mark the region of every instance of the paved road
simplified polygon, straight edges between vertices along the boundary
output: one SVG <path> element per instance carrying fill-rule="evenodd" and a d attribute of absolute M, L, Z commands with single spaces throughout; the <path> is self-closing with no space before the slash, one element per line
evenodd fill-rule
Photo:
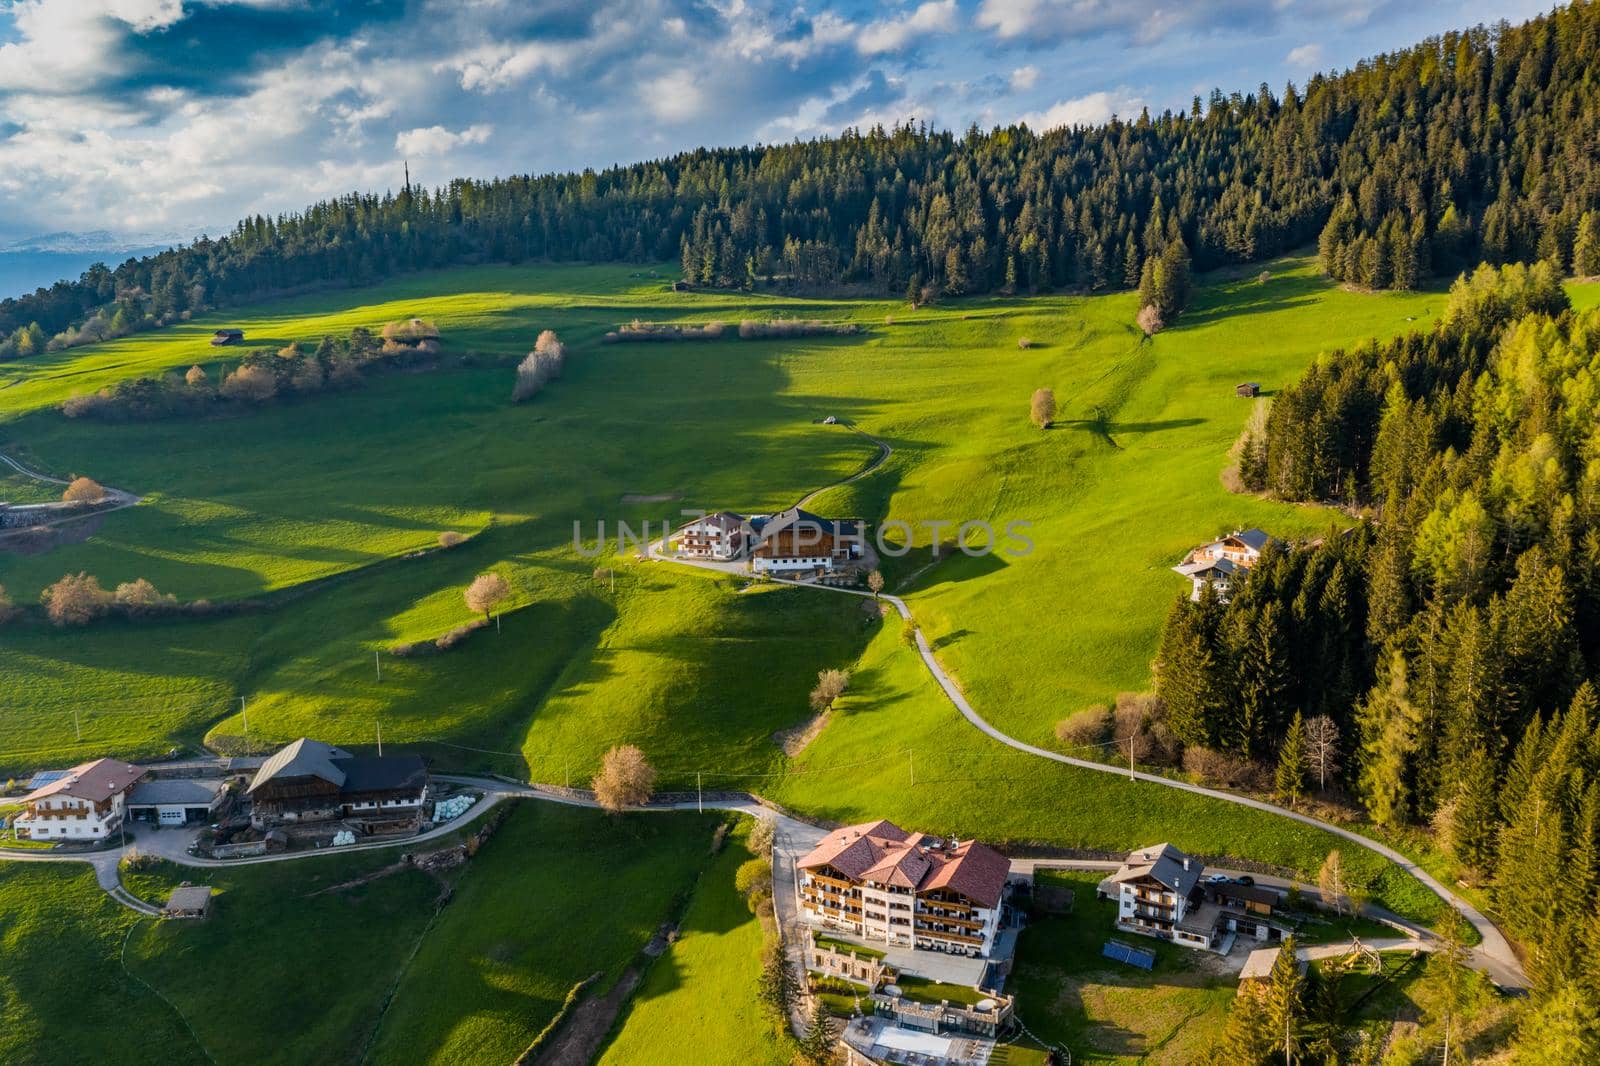
<path fill-rule="evenodd" d="M 106 499 L 103 504 L 90 511 L 67 510 L 62 517 L 39 523 L 35 526 L 52 526 L 88 517 L 92 514 L 102 514 L 132 506 L 142 502 L 142 497 L 124 490 L 105 486 Z M 68 481 L 35 471 L 4 453 L 0 453 L 0 465 L 6 466 L 23 476 L 45 483 L 57 485 L 69 485 Z M 10 532 L 22 533 L 26 530 L 19 529 Z"/>
<path fill-rule="evenodd" d="M 1509 942 L 1489 918 L 1399 851 L 1354 831 L 1269 802 L 1143 772 L 1125 770 L 1102 763 L 1072 757 L 1021 741 L 997 729 L 977 712 L 938 661 L 920 626 L 914 628 L 916 648 L 927 669 L 956 709 L 978 730 L 1000 743 L 1026 754 L 1096 772 L 1124 775 L 1141 781 L 1259 810 L 1303 823 L 1367 848 L 1401 867 L 1459 912 L 1477 931 L 1482 941 L 1474 951 L 1474 963 L 1502 988 L 1521 990 L 1528 988 L 1527 976 Z M 768 576 L 773 582 L 870 598 L 871 592 Z M 910 609 L 900 596 L 884 593 L 877 597 L 893 606 L 902 619 L 915 623 Z M 685 565 L 705 566 L 698 561 L 652 554 L 656 558 Z"/>

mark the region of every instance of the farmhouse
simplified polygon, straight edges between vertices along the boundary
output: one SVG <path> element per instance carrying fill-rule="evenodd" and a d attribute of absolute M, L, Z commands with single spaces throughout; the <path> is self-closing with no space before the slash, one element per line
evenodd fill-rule
<path fill-rule="evenodd" d="M 18 837 L 39 840 L 90 841 L 105 839 L 123 827 L 128 793 L 146 774 L 145 768 L 112 759 L 104 758 L 74 767 L 31 791 L 23 800 L 27 808 L 12 821 Z"/>
<path fill-rule="evenodd" d="M 216 330 L 210 342 L 211 346 L 224 346 L 239 343 L 244 339 L 244 333 L 241 329 L 229 328 Z"/>
<path fill-rule="evenodd" d="M 1132 852 L 1118 870 L 1101 885 L 1102 894 L 1116 896 L 1118 903 L 1116 926 L 1119 930 L 1167 939 L 1190 946 L 1212 947 L 1213 933 L 1199 922 L 1204 903 L 1203 866 L 1170 844 L 1164 843 Z"/>
<path fill-rule="evenodd" d="M 732 561 L 743 557 L 746 549 L 747 528 L 743 517 L 728 511 L 712 513 L 685 524 L 675 531 L 672 538 L 680 554 L 690 558 L 709 559 L 719 561 Z"/>
<path fill-rule="evenodd" d="M 266 759 L 246 791 L 252 803 L 251 822 L 254 828 L 355 818 L 393 828 L 419 820 L 428 784 L 427 770 L 420 756 L 357 757 L 342 749 L 315 740 L 300 738 Z"/>
<path fill-rule="evenodd" d="M 1191 598 L 1198 601 L 1205 585 L 1211 583 L 1221 599 L 1225 601 L 1233 582 L 1240 579 L 1254 566 L 1267 546 L 1275 541 L 1261 529 L 1252 529 L 1237 531 L 1194 549 L 1173 570 L 1191 580 L 1193 585 Z"/>
<path fill-rule="evenodd" d="M 1100 884 L 1100 895 L 1118 899 L 1116 929 L 1169 940 L 1182 945 L 1226 952 L 1232 943 L 1232 935 L 1250 936 L 1259 941 L 1280 940 L 1286 927 L 1273 917 L 1282 897 L 1277 889 L 1241 883 L 1220 875 L 1206 877 L 1203 866 L 1170 844 L 1163 843 L 1131 853 L 1117 872 Z"/>
<path fill-rule="evenodd" d="M 133 788 L 127 800 L 128 815 L 132 820 L 148 822 L 162 826 L 181 826 L 196 822 L 211 822 L 226 798 L 226 782 L 221 780 L 188 778 L 166 779 L 147 778 Z"/>
<path fill-rule="evenodd" d="M 865 544 L 861 521 L 823 518 L 796 507 L 776 514 L 752 517 L 749 522 L 757 541 L 751 565 L 757 573 L 814 571 L 829 574 L 843 564 L 862 557 Z"/>
<path fill-rule="evenodd" d="M 1009 872 L 1010 862 L 995 850 L 976 841 L 945 840 L 907 831 L 885 820 L 835 829 L 798 863 L 800 912 L 804 921 L 854 934 L 866 940 L 975 957 L 988 957 L 994 948 Z"/>

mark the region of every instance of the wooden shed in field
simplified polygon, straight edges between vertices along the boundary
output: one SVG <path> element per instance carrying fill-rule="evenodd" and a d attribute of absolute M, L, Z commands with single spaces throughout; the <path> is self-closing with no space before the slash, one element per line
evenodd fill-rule
<path fill-rule="evenodd" d="M 162 909 L 163 916 L 170 918 L 203 918 L 208 915 L 212 891 L 211 887 L 204 885 L 195 886 L 185 885 L 173 890 L 167 902 Z"/>
<path fill-rule="evenodd" d="M 225 346 L 242 342 L 244 338 L 244 330 L 231 328 L 216 330 L 210 342 L 211 346 Z"/>
<path fill-rule="evenodd" d="M 1235 391 L 1237 396 L 1243 398 L 1251 398 L 1259 396 L 1261 391 L 1261 387 L 1259 383 L 1253 382 L 1245 382 L 1237 385 Z"/>

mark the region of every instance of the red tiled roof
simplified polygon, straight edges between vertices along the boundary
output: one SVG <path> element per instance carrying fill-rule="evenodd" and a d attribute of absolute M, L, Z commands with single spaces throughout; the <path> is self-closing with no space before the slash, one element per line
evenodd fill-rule
<path fill-rule="evenodd" d="M 798 864 L 803 870 L 829 866 L 852 881 L 872 881 L 922 891 L 945 889 L 958 893 L 989 909 L 999 905 L 1010 867 L 1010 861 L 989 846 L 973 841 L 961 842 L 950 848 L 928 847 L 929 838 L 920 833 L 908 833 L 887 820 L 850 826 L 831 832 Z"/>
<path fill-rule="evenodd" d="M 1010 861 L 989 846 L 971 840 L 959 843 L 947 858 L 944 852 L 929 853 L 936 856 L 935 869 L 932 875 L 922 886 L 923 890 L 949 889 L 991 909 L 999 904 L 1010 869 Z"/>
<path fill-rule="evenodd" d="M 103 758 L 73 767 L 65 776 L 42 786 L 24 797 L 24 802 L 31 802 L 57 795 L 67 796 L 97 803 L 101 803 L 130 788 L 146 774 L 145 768 L 108 758 Z"/>

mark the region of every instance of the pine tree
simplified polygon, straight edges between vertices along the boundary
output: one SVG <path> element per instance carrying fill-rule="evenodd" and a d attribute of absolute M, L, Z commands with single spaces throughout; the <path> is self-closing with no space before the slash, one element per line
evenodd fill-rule
<path fill-rule="evenodd" d="M 1302 798 L 1306 789 L 1307 775 L 1305 726 L 1300 712 L 1296 711 L 1280 748 L 1275 774 L 1275 786 L 1277 795 L 1292 806 Z"/>
<path fill-rule="evenodd" d="M 1484 986 L 1480 977 L 1468 967 L 1470 952 L 1464 943 L 1465 923 L 1458 912 L 1450 908 L 1439 925 L 1437 946 L 1430 956 L 1416 991 L 1416 998 L 1438 1031 L 1445 1062 L 1452 1062 L 1452 1052 L 1459 1054 L 1464 1031 L 1484 1002 Z"/>
<path fill-rule="evenodd" d="M 1263 996 L 1264 1023 L 1274 1048 L 1282 1052 L 1285 1063 L 1294 1063 L 1304 1018 L 1303 996 L 1305 983 L 1296 954 L 1295 939 L 1292 934 L 1284 938 L 1267 981 Z"/>
<path fill-rule="evenodd" d="M 825 1066 L 832 1061 L 836 1043 L 836 1038 L 831 1017 L 821 997 L 815 996 L 813 1002 L 807 1033 L 799 1042 L 800 1055 L 804 1060 L 817 1066 Z"/>

